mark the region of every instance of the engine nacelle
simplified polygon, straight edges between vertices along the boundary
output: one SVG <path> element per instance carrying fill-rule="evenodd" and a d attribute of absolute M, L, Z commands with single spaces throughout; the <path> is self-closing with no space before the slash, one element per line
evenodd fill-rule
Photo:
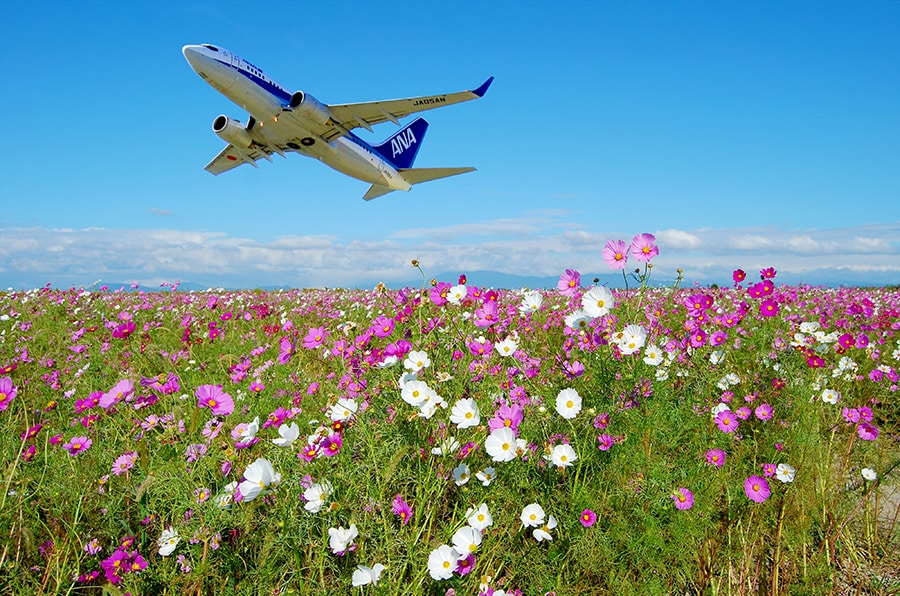
<path fill-rule="evenodd" d="M 294 113 L 309 121 L 321 126 L 326 125 L 331 119 L 331 114 L 327 106 L 322 103 L 314 97 L 301 91 L 297 91 L 292 96 L 289 105 Z"/>
<path fill-rule="evenodd" d="M 248 148 L 252 145 L 253 141 L 250 135 L 241 122 L 224 115 L 220 115 L 214 121 L 212 127 L 213 131 L 223 140 L 235 146 L 243 148 Z"/>

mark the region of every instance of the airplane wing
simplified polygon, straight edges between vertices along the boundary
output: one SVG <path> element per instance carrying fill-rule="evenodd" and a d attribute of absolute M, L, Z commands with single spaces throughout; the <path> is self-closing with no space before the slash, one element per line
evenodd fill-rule
<path fill-rule="evenodd" d="M 491 77 L 479 87 L 473 91 L 465 91 L 448 94 L 361 103 L 328 105 L 328 108 L 341 129 L 348 130 L 359 127 L 365 128 L 371 132 L 371 126 L 389 121 L 399 125 L 399 119 L 415 113 L 480 98 L 485 94 L 495 77 Z"/>
<path fill-rule="evenodd" d="M 242 149 L 230 144 L 226 148 L 221 151 L 215 158 L 206 165 L 204 169 L 212 174 L 217 175 L 230 170 L 247 162 L 254 167 L 258 167 L 255 162 L 259 159 L 267 159 L 271 161 L 269 153 L 262 149 L 257 147 L 252 147 L 248 149 Z"/>

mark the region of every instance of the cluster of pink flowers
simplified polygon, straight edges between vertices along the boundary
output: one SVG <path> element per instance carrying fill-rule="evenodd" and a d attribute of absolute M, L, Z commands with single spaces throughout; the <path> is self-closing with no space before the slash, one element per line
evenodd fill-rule
<path fill-rule="evenodd" d="M 624 240 L 612 240 L 607 242 L 601 251 L 601 255 L 604 261 L 612 270 L 625 270 L 629 254 L 639 262 L 648 263 L 659 254 L 659 249 L 655 242 L 655 235 L 648 233 L 641 233 L 634 236 L 630 244 L 626 244 Z"/>

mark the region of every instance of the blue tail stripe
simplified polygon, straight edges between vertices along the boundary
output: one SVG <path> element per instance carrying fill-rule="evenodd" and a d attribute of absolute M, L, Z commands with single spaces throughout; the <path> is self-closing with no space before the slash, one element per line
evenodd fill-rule
<path fill-rule="evenodd" d="M 415 159 L 423 138 L 428 127 L 428 123 L 423 118 L 419 118 L 403 128 L 379 145 L 372 147 L 397 169 L 411 168 Z"/>

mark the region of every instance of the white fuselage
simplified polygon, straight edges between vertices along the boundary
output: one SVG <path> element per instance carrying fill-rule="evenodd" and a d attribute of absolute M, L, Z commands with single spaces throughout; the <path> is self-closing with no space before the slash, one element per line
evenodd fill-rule
<path fill-rule="evenodd" d="M 291 151 L 317 159 L 335 170 L 360 180 L 395 190 L 409 190 L 411 186 L 398 171 L 367 143 L 349 131 L 329 141 L 324 139 L 313 121 L 307 126 L 302 119 L 292 117 L 290 104 L 292 93 L 266 75 L 252 64 L 225 49 L 207 45 L 188 45 L 183 48 L 183 54 L 195 72 L 213 87 L 249 113 L 257 123 L 249 131 L 256 144 L 281 154 Z"/>

